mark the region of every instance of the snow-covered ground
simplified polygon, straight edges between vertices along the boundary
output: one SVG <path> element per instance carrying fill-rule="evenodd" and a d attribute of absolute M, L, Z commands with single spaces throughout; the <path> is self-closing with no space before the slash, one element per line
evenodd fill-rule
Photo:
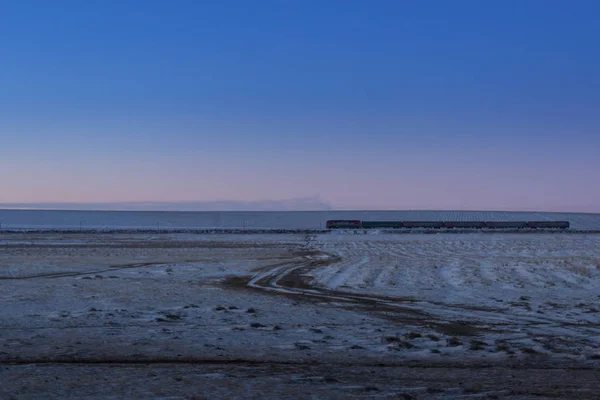
<path fill-rule="evenodd" d="M 317 236 L 314 246 L 320 250 L 340 257 L 342 261 L 309 271 L 313 285 L 341 292 L 359 293 L 370 296 L 390 298 L 390 302 L 427 314 L 426 320 L 453 322 L 459 321 L 478 330 L 485 330 L 489 347 L 492 343 L 532 349 L 536 352 L 551 355 L 556 353 L 595 357 L 600 353 L 600 235 L 497 234 L 429 235 L 361 235 L 332 234 Z"/>
<path fill-rule="evenodd" d="M 600 234 L 468 234 L 400 235 L 372 232 L 368 234 L 334 232 L 322 235 L 62 234 L 0 234 L 0 398 L 62 398 L 75 392 L 80 397 L 149 397 L 190 398 L 194 382 L 203 382 L 214 396 L 242 396 L 253 390 L 288 396 L 296 389 L 308 397 L 451 398 L 524 398 L 558 393 L 565 398 L 594 398 L 599 393 L 600 323 Z M 553 374 L 568 377 L 579 386 L 554 381 Z M 102 386 L 103 379 L 121 380 L 111 389 Z M 143 371 L 121 363 L 144 366 Z M 422 366 L 436 367 L 428 373 Z M 166 390 L 170 381 L 176 389 Z M 121 378 L 112 375 L 116 367 Z M 135 387 L 126 383 L 136 379 Z"/>

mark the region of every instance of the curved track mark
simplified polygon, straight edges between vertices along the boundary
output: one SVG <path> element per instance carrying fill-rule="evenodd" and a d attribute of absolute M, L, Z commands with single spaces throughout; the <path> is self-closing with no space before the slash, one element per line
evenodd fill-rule
<path fill-rule="evenodd" d="M 150 262 L 146 263 L 140 263 L 112 266 L 108 268 L 76 272 L 74 271 L 69 271 L 53 273 L 38 274 L 23 276 L 13 276 L 15 277 L 0 276 L 0 280 L 23 280 L 39 278 L 54 278 L 71 277 L 94 274 L 117 271 L 127 269 L 138 268 L 157 265 L 169 264 L 170 263 L 159 262 Z"/>

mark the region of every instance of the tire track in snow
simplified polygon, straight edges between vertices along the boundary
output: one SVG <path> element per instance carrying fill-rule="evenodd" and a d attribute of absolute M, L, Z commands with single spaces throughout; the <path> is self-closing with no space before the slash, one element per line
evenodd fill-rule
<path fill-rule="evenodd" d="M 260 273 L 250 280 L 249 286 L 262 290 L 313 297 L 329 301 L 349 303 L 359 308 L 368 306 L 370 311 L 377 311 L 376 305 L 391 313 L 395 308 L 401 313 L 408 311 L 419 314 L 422 321 L 449 322 L 465 318 L 477 325 L 492 327 L 504 327 L 518 331 L 524 327 L 531 331 L 555 328 L 574 336 L 590 335 L 590 331 L 600 335 L 600 321 L 556 314 L 547 315 L 514 308 L 511 297 L 519 296 L 519 287 L 540 289 L 540 279 L 544 273 L 542 268 L 525 269 L 517 279 L 513 261 L 547 256 L 546 252 L 536 251 L 535 243 L 514 241 L 484 239 L 481 243 L 459 240 L 444 240 L 374 241 L 367 237 L 355 237 L 350 241 L 343 237 L 338 242 L 327 241 L 321 246 L 314 242 L 311 248 L 332 251 L 338 258 L 326 252 L 299 262 Z M 501 305 L 494 297 L 499 289 L 509 296 Z M 428 296 L 427 290 L 446 292 L 444 297 Z M 386 294 L 397 293 L 412 286 L 414 290 L 403 293 L 402 297 Z M 378 294 L 363 293 L 371 288 Z M 320 262 L 315 263 L 313 259 L 321 257 Z M 387 283 L 398 284 L 386 288 Z M 489 252 L 494 254 L 490 257 L 485 256 Z M 507 259 L 508 265 L 501 266 Z M 308 276 L 314 278 L 309 283 Z M 360 291 L 350 291 L 354 287 Z M 409 252 L 412 245 L 414 253 Z"/>
<path fill-rule="evenodd" d="M 139 268 L 151 266 L 164 265 L 173 264 L 166 262 L 149 262 L 147 263 L 140 263 L 112 266 L 107 268 L 83 271 L 69 271 L 50 273 L 37 274 L 21 276 L 0 276 L 0 280 L 23 280 L 41 278 L 54 278 L 73 277 L 110 272 L 128 269 Z"/>

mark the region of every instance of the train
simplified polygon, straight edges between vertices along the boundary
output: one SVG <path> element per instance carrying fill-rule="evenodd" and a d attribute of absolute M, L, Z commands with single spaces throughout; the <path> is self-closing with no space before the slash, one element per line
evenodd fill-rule
<path fill-rule="evenodd" d="M 426 229 L 566 229 L 570 227 L 569 221 L 371 221 L 349 220 L 328 220 L 326 223 L 326 229 Z"/>
<path fill-rule="evenodd" d="M 326 228 L 329 229 L 358 229 L 362 228 L 362 221 L 358 220 L 328 220 L 326 223 Z"/>

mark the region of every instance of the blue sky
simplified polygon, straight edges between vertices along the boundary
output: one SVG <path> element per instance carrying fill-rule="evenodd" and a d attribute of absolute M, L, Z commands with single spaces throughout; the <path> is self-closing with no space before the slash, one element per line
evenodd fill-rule
<path fill-rule="evenodd" d="M 372 1 L 117 1 L 2 1 L 0 9 L 0 203 L 169 201 L 251 201 L 319 196 L 336 208 L 404 209 L 484 209 L 600 211 L 600 3 L 593 1 Z"/>

